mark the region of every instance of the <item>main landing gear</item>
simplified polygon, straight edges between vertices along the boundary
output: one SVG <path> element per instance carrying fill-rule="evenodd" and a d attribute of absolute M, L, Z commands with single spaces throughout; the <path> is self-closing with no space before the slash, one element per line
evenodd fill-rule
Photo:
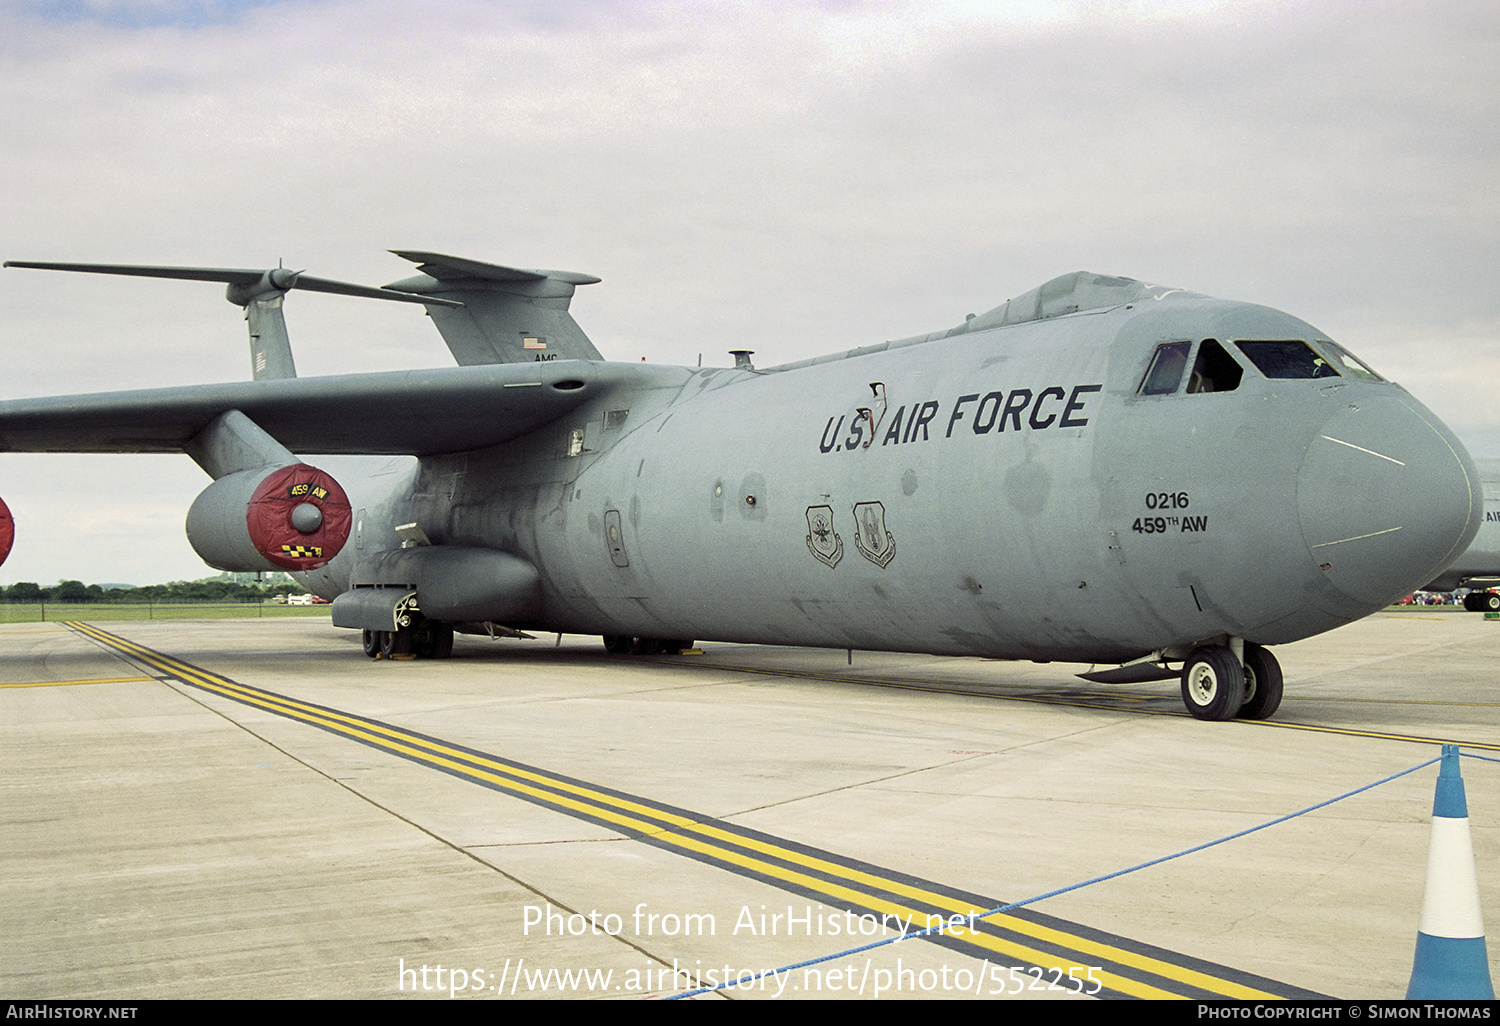
<path fill-rule="evenodd" d="M 1283 695 L 1283 675 L 1278 662 L 1272 653 L 1262 646 L 1246 642 L 1243 663 L 1228 647 L 1220 645 L 1202 646 L 1191 653 L 1183 667 L 1181 689 L 1184 702 L 1194 717 L 1205 720 L 1250 719 L 1267 719 L 1277 711 Z"/>
<path fill-rule="evenodd" d="M 646 655 L 665 654 L 676 655 L 693 647 L 693 640 L 675 639 L 661 639 L 605 635 L 602 640 L 606 650 L 612 654 Z"/>
<path fill-rule="evenodd" d="M 448 658 L 452 654 L 454 635 L 453 629 L 450 625 L 433 621 L 427 621 L 418 626 L 405 628 L 394 631 L 380 631 L 364 630 L 362 636 L 363 649 L 366 655 L 372 658 L 398 659 L 407 658 Z"/>
<path fill-rule="evenodd" d="M 1475 612 L 1500 612 L 1500 593 L 1493 591 L 1471 591 L 1464 599 L 1464 605 L 1467 610 Z"/>

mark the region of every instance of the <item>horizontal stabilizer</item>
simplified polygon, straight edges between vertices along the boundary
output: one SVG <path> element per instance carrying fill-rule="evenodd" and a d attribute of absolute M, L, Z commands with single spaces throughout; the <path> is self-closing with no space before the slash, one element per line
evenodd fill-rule
<path fill-rule="evenodd" d="M 244 292 L 244 300 L 231 293 L 229 299 L 241 306 L 263 286 L 266 291 L 286 291 L 294 289 L 401 302 L 461 306 L 460 302 L 398 292 L 386 288 L 367 286 L 321 278 L 282 268 L 250 269 L 21 261 L 5 261 L 4 267 L 39 269 L 173 279 L 218 282 L 240 287 Z"/>
<path fill-rule="evenodd" d="M 393 251 L 394 254 L 419 265 L 418 271 L 443 281 L 451 281 L 470 277 L 498 281 L 539 281 L 549 278 L 575 285 L 595 284 L 603 280 L 595 276 L 576 272 L 549 270 L 521 269 L 486 263 L 459 257 L 420 251 Z"/>
<path fill-rule="evenodd" d="M 577 286 L 600 282 L 598 277 L 577 272 L 515 268 L 425 251 L 391 251 L 417 264 L 420 274 L 386 286 L 390 289 L 434 298 L 427 310 L 459 365 L 552 361 L 561 359 L 602 360 L 600 353 L 569 314 L 569 304 Z M 446 309 L 436 303 L 439 299 L 458 300 L 463 309 Z"/>
<path fill-rule="evenodd" d="M 255 381 L 296 378 L 295 366 L 282 308 L 287 291 L 294 289 L 427 305 L 429 312 L 439 306 L 461 307 L 460 301 L 413 295 L 391 290 L 320 278 L 284 268 L 254 269 L 21 261 L 6 261 L 4 267 L 12 267 L 226 283 L 226 300 L 244 309 L 249 333 L 252 376 Z"/>

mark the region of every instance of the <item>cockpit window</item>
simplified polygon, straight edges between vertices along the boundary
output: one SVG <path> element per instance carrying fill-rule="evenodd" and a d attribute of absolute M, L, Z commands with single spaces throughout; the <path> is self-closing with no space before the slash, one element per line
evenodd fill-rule
<path fill-rule="evenodd" d="M 1138 390 L 1140 395 L 1161 395 L 1175 392 L 1182 379 L 1192 344 L 1185 341 L 1164 344 L 1157 347 L 1149 368 Z"/>
<path fill-rule="evenodd" d="M 1385 380 L 1371 368 L 1338 344 L 1327 340 L 1320 340 L 1319 344 L 1330 357 L 1332 364 L 1344 375 L 1358 380 L 1373 381 L 1381 381 Z"/>
<path fill-rule="evenodd" d="M 1234 391 L 1240 383 L 1243 373 L 1242 367 L 1224 349 L 1215 339 L 1206 339 L 1200 346 L 1186 391 L 1191 393 Z"/>
<path fill-rule="evenodd" d="M 1340 376 L 1338 370 L 1302 340 L 1276 341 L 1242 341 L 1234 343 L 1268 379 L 1311 379 Z"/>

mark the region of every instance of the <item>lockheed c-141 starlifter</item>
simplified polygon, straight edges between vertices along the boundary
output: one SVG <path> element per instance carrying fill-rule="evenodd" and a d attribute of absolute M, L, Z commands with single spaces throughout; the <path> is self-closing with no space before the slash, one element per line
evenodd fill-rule
<path fill-rule="evenodd" d="M 1060 277 L 951 329 L 760 370 L 741 352 L 733 369 L 607 363 L 567 311 L 576 287 L 599 279 L 571 272 L 517 269 L 427 252 L 398 252 L 421 272 L 379 290 L 278 270 L 10 262 L 9 266 L 220 281 L 250 322 L 251 382 L 0 402 L 0 451 L 189 454 L 213 479 L 187 513 L 188 539 L 210 566 L 237 571 L 284 569 L 333 604 L 333 624 L 363 631 L 366 654 L 447 656 L 455 634 L 532 630 L 600 634 L 610 652 L 675 652 L 695 639 L 1093 663 L 1086 679 L 1119 683 L 1179 677 L 1186 707 L 1199 719 L 1268 718 L 1282 699 L 1282 672 L 1269 648 L 1353 622 L 1434 579 L 1470 545 L 1485 512 L 1475 464 L 1449 429 L 1419 402 L 1313 326 L 1272 309 L 1084 271 Z M 460 367 L 297 379 L 281 305 L 295 288 L 423 304 Z M 293 453 L 413 455 L 409 470 L 340 483 Z"/>

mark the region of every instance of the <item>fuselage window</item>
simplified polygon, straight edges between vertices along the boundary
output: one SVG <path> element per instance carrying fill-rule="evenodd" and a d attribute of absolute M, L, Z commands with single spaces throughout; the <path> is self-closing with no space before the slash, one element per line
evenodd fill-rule
<path fill-rule="evenodd" d="M 1174 342 L 1158 346 L 1137 393 L 1143 395 L 1161 395 L 1175 392 L 1182 378 L 1191 348 L 1191 342 Z"/>
<path fill-rule="evenodd" d="M 1244 370 L 1215 339 L 1206 339 L 1200 346 L 1187 389 L 1187 393 L 1224 392 L 1235 390 L 1240 383 Z"/>
<path fill-rule="evenodd" d="M 1381 381 L 1385 379 L 1339 344 L 1326 340 L 1322 340 L 1318 343 L 1330 357 L 1330 362 L 1344 375 L 1358 380 L 1373 381 Z"/>
<path fill-rule="evenodd" d="M 1313 379 L 1339 376 L 1338 370 L 1303 341 L 1297 340 L 1282 341 L 1236 341 L 1236 345 L 1268 379 Z"/>

